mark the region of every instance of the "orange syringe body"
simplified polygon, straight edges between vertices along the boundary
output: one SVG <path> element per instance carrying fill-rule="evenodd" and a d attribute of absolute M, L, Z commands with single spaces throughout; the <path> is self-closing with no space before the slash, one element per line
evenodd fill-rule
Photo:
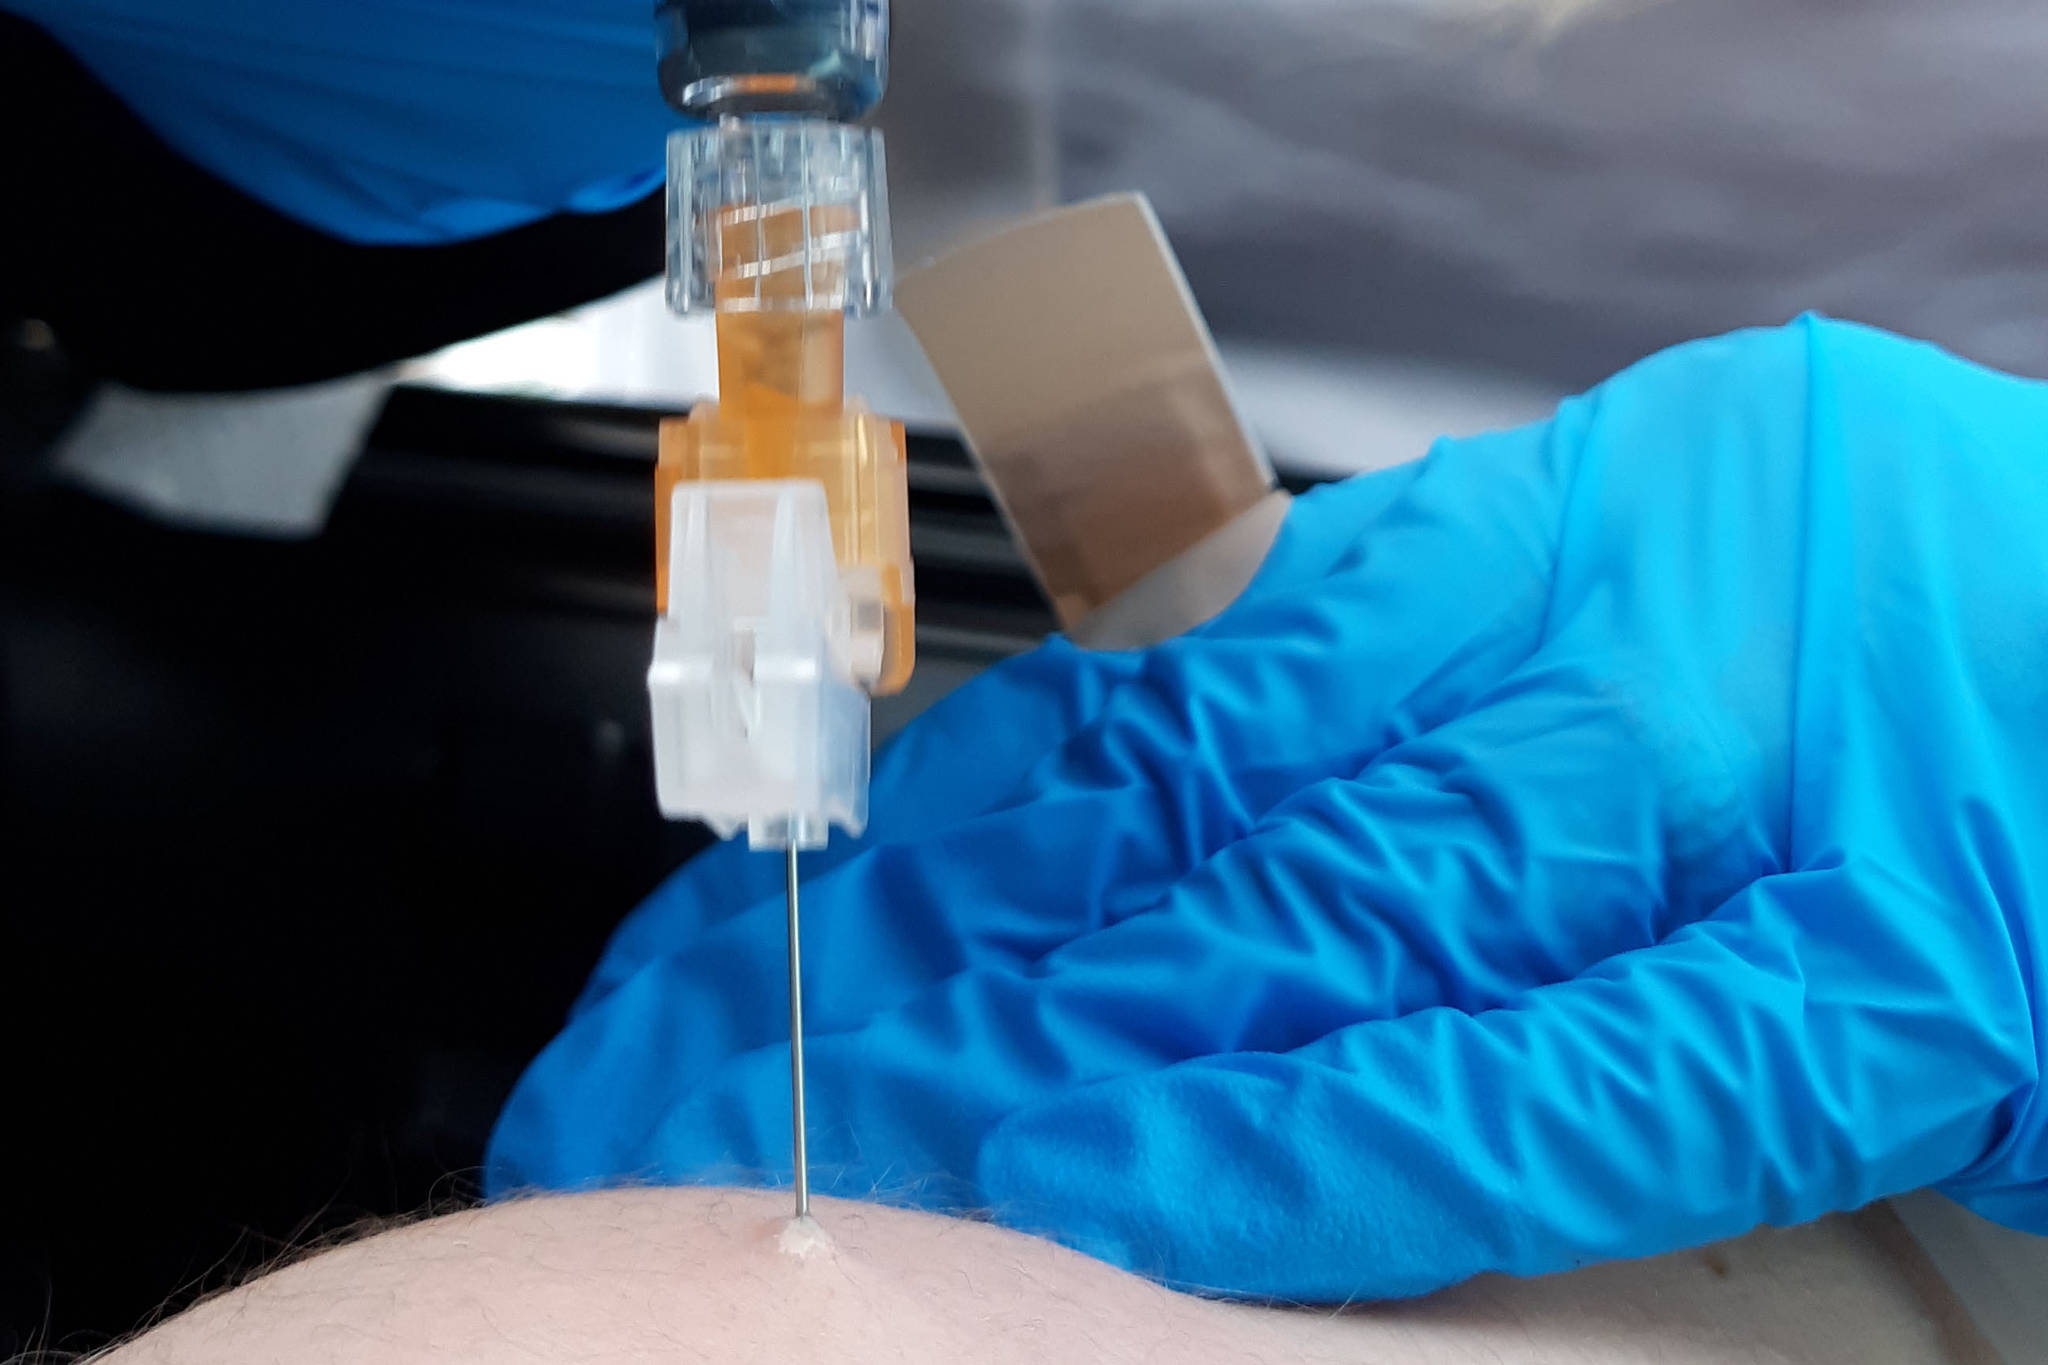
<path fill-rule="evenodd" d="M 850 593 L 857 629 L 864 614 L 879 611 L 883 645 L 879 677 L 862 682 L 873 695 L 893 694 L 906 686 L 914 664 L 914 593 L 909 543 L 904 427 L 845 400 L 844 385 L 845 313 L 801 306 L 815 291 L 815 262 L 809 278 L 779 262 L 804 257 L 802 236 L 831 229 L 822 210 L 727 210 L 711 225 L 720 246 L 715 319 L 720 401 L 699 405 L 687 416 L 661 424 L 657 473 L 657 588 L 660 610 L 666 610 L 670 501 L 680 480 L 816 480 L 825 491 L 835 556 Z"/>

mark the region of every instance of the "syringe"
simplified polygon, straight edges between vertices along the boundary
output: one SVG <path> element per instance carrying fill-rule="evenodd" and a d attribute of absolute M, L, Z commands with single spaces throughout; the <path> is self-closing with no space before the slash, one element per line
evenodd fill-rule
<path fill-rule="evenodd" d="M 669 142 L 669 301 L 677 312 L 715 314 L 720 400 L 662 425 L 656 481 L 658 626 L 649 676 L 658 795 L 664 815 L 703 821 L 723 838 L 745 829 L 753 849 L 785 851 L 794 1179 L 798 1216 L 808 1213 L 797 852 L 824 847 L 833 824 L 857 836 L 866 826 L 871 695 L 901 690 L 915 661 L 903 428 L 844 398 L 845 317 L 887 309 L 891 268 L 882 136 L 846 122 L 880 96 L 886 49 L 887 5 L 868 0 L 680 0 L 662 6 L 664 87 L 678 107 L 716 122 L 674 133 Z"/>

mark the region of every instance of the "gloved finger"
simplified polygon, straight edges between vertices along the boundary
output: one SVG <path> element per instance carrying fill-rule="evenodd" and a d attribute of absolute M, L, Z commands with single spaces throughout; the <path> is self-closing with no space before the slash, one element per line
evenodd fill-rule
<path fill-rule="evenodd" d="M 879 850 L 810 893 L 806 1035 L 812 1056 L 816 1159 L 854 1182 L 873 1177 L 849 1139 L 871 1147 L 903 1115 L 944 1116 L 951 1122 L 886 1149 L 891 1163 L 949 1171 L 964 1152 L 919 1144 L 952 1141 L 1016 1107 L 1109 1075 L 1224 1051 L 1293 1049 L 1342 1026 L 1440 1004 L 1482 1010 L 1664 936 L 1674 922 L 1668 888 L 1710 907 L 1698 868 L 1673 866 L 1667 850 L 1729 842 L 1697 826 L 1726 803 L 1665 791 L 1658 753 L 1637 740 L 1638 712 L 1612 704 L 1606 679 L 1562 662 L 1526 670 L 1486 706 L 1395 749 L 1358 779 L 1319 783 L 1282 802 L 1251 833 L 1140 902 L 1110 849 L 1115 829 L 1099 797 L 1001 814 L 916 848 Z M 641 970 L 653 985 L 573 1025 L 576 1062 L 543 1073 L 580 1124 L 617 1109 L 605 1126 L 656 1145 L 612 1152 L 625 1170 L 680 1160 L 682 1151 L 769 1170 L 782 1165 L 783 1101 L 771 1078 L 785 1042 L 780 904 L 764 905 Z M 650 1071 L 621 1082 L 647 1040 L 663 1040 Z"/>
<path fill-rule="evenodd" d="M 1982 921 L 1874 868 L 1837 867 L 1761 880 L 1713 918 L 1505 1008 L 1476 1015 L 1442 1008 L 1348 1028 L 1290 1054 L 1219 1056 L 1099 1085 L 1013 1115 L 980 1151 L 979 1184 L 1001 1218 L 1174 1283 L 1254 1296 L 1322 1302 L 1419 1294 L 1487 1270 L 1529 1275 L 1702 1244 L 1766 1223 L 1790 1224 L 1957 1175 L 1995 1147 L 2007 1107 L 2038 1066 L 2020 983 L 1986 965 L 2001 949 L 1980 932 Z M 1974 985 L 1988 979 L 2011 985 L 1983 999 Z"/>
<path fill-rule="evenodd" d="M 1150 837 L 1171 792 L 1135 786 L 1043 800 L 960 824 L 917 843 L 886 844 L 805 885 L 804 946 L 814 1046 L 829 1032 L 860 1029 L 870 1017 L 962 974 L 984 969 L 1010 975 L 1054 947 L 1100 926 L 1105 916 L 1125 913 L 1169 877 L 1177 856 Z M 707 926 L 680 948 L 651 954 L 603 986 L 529 1067 L 499 1129 L 519 1129 L 525 1179 L 553 1186 L 660 1163 L 665 1154 L 644 1146 L 652 1124 L 736 1055 L 767 1046 L 786 1056 L 786 970 L 780 894 Z M 596 1162 L 576 1169 L 563 1164 L 578 1152 Z"/>
<path fill-rule="evenodd" d="M 879 845 L 930 837 L 986 813 L 999 803 L 1018 805 L 1014 794 L 1033 769 L 1101 714 L 1114 692 L 1139 673 L 1145 657 L 1139 652 L 1089 652 L 1057 636 L 1038 649 L 997 666 L 935 705 L 878 754 L 871 788 L 869 828 L 861 839 L 836 839 L 826 850 L 804 857 L 805 876 L 814 880 Z M 587 1009 L 652 958 L 684 949 L 710 926 L 781 897 L 782 860 L 756 855 L 737 842 L 705 851 L 668 880 L 623 922 L 572 1013 Z M 1297 499 L 1267 560 L 1230 614 L 1275 598 L 1309 590 L 1372 531 L 1373 523 L 1413 484 L 1418 466 L 1408 466 L 1325 486 Z"/>
<path fill-rule="evenodd" d="M 1013 967 L 1092 927 L 1119 897 L 1137 897 L 1166 878 L 1174 855 L 1151 837 L 1172 792 L 1140 784 L 1046 799 L 954 824 L 914 843 L 883 843 L 805 883 L 805 954 L 813 983 L 814 1031 L 855 1026 L 868 1015 L 973 966 L 999 961 Z M 698 897 L 651 901 L 620 933 L 567 1026 L 529 1067 L 504 1112 L 490 1169 L 495 1190 L 532 1184 L 555 1188 L 661 1164 L 645 1140 L 658 1116 L 735 1054 L 787 1039 L 784 910 L 779 887 L 733 915 Z M 691 886 L 687 872 L 671 886 Z"/>

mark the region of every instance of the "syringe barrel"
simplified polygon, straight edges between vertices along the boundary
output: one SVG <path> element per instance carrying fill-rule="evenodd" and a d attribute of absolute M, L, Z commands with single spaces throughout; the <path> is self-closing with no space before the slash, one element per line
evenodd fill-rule
<path fill-rule="evenodd" d="M 850 123 L 866 115 L 881 98 L 888 78 L 889 0 L 658 0 L 655 11 L 658 37 L 658 76 L 665 99 L 680 112 L 702 119 L 759 114 L 796 114 Z"/>

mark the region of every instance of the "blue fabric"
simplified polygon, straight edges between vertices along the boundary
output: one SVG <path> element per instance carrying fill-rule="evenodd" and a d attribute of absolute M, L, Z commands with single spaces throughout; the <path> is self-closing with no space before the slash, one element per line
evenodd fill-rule
<path fill-rule="evenodd" d="M 993 1214 L 1180 1286 L 1311 1301 L 1414 1294 L 1490 1269 L 1529 1274 L 1687 1246 L 1933 1184 L 2002 1222 L 2048 1233 L 2048 1115 L 2040 1092 L 2048 998 L 2048 390 L 1877 332 L 1814 318 L 1658 354 L 1526 429 L 1440 444 L 1421 465 L 1304 497 L 1247 597 L 1212 625 L 1144 654 L 1087 655 L 1057 641 L 955 694 L 879 763 L 872 836 L 818 864 L 806 889 L 811 1146 L 821 1189 Z M 509 1100 L 489 1160 L 491 1191 L 616 1180 L 788 1179 L 788 1109 L 778 860 L 725 849 L 681 872 L 625 925 L 572 1019 Z"/>
<path fill-rule="evenodd" d="M 652 3 L 638 0 L 0 0 L 61 40 L 171 145 L 217 175 L 282 212 L 345 239 L 365 243 L 433 243 L 477 237 L 563 210 L 601 211 L 649 194 L 661 182 L 664 138 L 677 121 L 658 93 Z M 147 231 L 149 205 L 137 204 L 137 231 Z"/>

